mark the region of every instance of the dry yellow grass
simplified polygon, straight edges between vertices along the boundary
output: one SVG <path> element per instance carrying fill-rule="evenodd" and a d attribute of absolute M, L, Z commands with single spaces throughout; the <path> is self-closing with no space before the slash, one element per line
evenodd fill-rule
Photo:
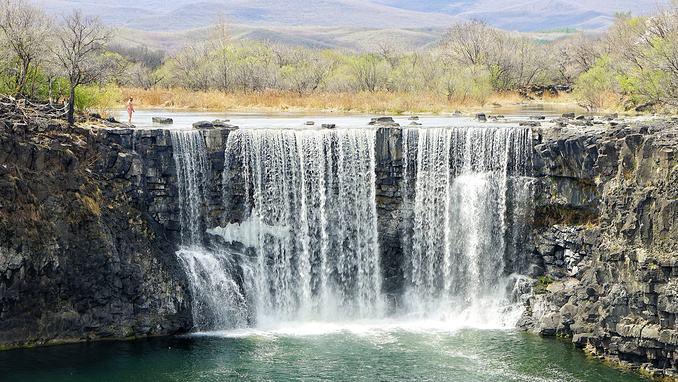
<path fill-rule="evenodd" d="M 472 100 L 448 100 L 445 96 L 429 93 L 360 92 L 356 93 L 317 93 L 302 95 L 292 92 L 271 91 L 242 93 L 228 93 L 216 91 L 198 92 L 181 89 L 153 89 L 149 90 L 130 88 L 120 89 L 126 97 L 133 97 L 137 106 L 141 108 L 160 108 L 219 111 L 262 112 L 331 112 L 364 113 L 391 113 L 395 114 L 412 113 L 439 113 L 459 111 L 467 112 L 490 107 L 508 107 L 533 103 L 572 104 L 570 96 L 556 97 L 535 101 L 528 101 L 516 93 L 494 93 L 483 103 Z"/>

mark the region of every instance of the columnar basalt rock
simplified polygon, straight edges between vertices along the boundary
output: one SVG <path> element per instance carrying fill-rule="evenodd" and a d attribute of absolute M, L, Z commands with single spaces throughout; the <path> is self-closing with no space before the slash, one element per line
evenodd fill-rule
<path fill-rule="evenodd" d="M 403 166 L 403 153 L 402 130 L 398 128 L 378 128 L 376 135 L 375 153 L 376 163 L 376 190 L 379 236 L 379 245 L 381 253 L 384 282 L 383 287 L 392 303 L 398 304 L 396 300 L 401 294 L 403 285 L 403 238 L 407 223 L 403 218 L 402 212 L 404 199 L 402 194 Z"/>
<path fill-rule="evenodd" d="M 186 292 L 186 281 L 174 255 L 174 245 L 161 225 L 169 220 L 171 207 L 156 211 L 148 208 L 149 201 L 167 194 L 168 182 L 162 178 L 171 172 L 163 153 L 163 137 L 159 135 L 133 137 L 131 131 L 119 130 L 113 131 L 68 127 L 56 120 L 43 126 L 40 121 L 32 121 L 20 127 L 5 128 L 0 131 L 0 193 L 2 197 L 0 218 L 0 347 L 64 342 L 103 338 L 121 338 L 178 333 L 190 328 L 190 297 Z M 132 138 L 141 143 L 140 151 L 152 141 L 154 160 L 146 162 L 142 156 L 131 149 Z"/>
<path fill-rule="evenodd" d="M 678 143 L 678 128 L 674 121 L 658 121 L 625 126 L 535 130 L 535 170 L 540 186 L 537 203 L 533 258 L 531 269 L 532 276 L 540 278 L 538 293 L 529 301 L 523 325 L 538 333 L 571 337 L 574 343 L 597 355 L 619 361 L 632 367 L 640 367 L 651 374 L 671 378 L 678 377 L 678 334 L 676 316 L 678 312 Z"/>

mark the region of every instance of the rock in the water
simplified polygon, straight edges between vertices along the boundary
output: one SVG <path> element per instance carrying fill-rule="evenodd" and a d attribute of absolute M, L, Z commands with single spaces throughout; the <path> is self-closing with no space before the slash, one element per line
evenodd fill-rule
<path fill-rule="evenodd" d="M 208 121 L 200 121 L 192 124 L 193 128 L 196 129 L 210 129 L 214 128 L 214 124 L 212 122 Z"/>
<path fill-rule="evenodd" d="M 173 124 L 173 120 L 172 118 L 164 117 L 152 117 L 152 121 L 153 123 L 162 124 Z"/>
<path fill-rule="evenodd" d="M 564 113 L 562 114 L 562 118 L 566 118 L 573 119 L 577 116 L 576 115 L 574 112 L 570 112 L 568 113 Z"/>
<path fill-rule="evenodd" d="M 313 121 L 306 121 L 304 124 L 307 126 L 311 126 L 315 125 L 315 122 Z"/>
<path fill-rule="evenodd" d="M 536 127 L 537 127 L 541 126 L 540 122 L 534 121 L 521 121 L 520 123 L 519 121 L 519 126 Z"/>
<path fill-rule="evenodd" d="M 411 121 L 415 121 L 419 120 L 419 117 L 418 116 L 411 116 L 407 119 Z"/>
<path fill-rule="evenodd" d="M 375 125 L 389 127 L 387 126 L 395 127 L 399 126 L 399 124 L 395 122 L 393 118 L 391 117 L 386 116 L 384 117 L 378 117 L 372 118 L 368 125 L 374 126 Z"/>
<path fill-rule="evenodd" d="M 421 126 L 422 124 L 422 123 L 414 121 L 413 121 L 408 125 L 415 126 Z"/>
<path fill-rule="evenodd" d="M 212 122 L 212 126 L 215 128 L 236 128 L 237 126 L 230 124 L 230 120 L 227 119 L 223 120 L 218 119 L 213 121 Z"/>
<path fill-rule="evenodd" d="M 478 121 L 485 122 L 487 121 L 487 117 L 485 113 L 477 113 L 476 116 L 476 118 Z"/>
<path fill-rule="evenodd" d="M 322 124 L 321 127 L 327 129 L 332 129 L 336 128 L 336 124 Z"/>

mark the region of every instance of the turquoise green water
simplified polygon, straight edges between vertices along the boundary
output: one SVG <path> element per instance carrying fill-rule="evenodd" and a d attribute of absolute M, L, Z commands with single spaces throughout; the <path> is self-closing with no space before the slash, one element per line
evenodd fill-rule
<path fill-rule="evenodd" d="M 454 333 L 392 330 L 377 332 L 360 333 L 339 331 L 324 335 L 272 334 L 215 335 L 73 345 L 0 352 L 0 381 L 46 381 L 269 381 L 483 381 L 611 381 L 620 382 L 643 381 L 638 375 L 621 373 L 587 357 L 567 343 L 512 331 L 465 330 Z"/>

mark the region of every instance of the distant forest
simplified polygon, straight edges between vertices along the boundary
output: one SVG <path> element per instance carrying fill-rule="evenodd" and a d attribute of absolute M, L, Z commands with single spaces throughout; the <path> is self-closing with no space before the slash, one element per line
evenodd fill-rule
<path fill-rule="evenodd" d="M 296 97 L 333 94 L 383 93 L 424 95 L 454 104 L 485 104 L 493 94 L 515 93 L 523 97 L 556 95 L 560 92 L 570 92 L 578 104 L 590 110 L 611 109 L 634 110 L 675 110 L 678 106 L 678 2 L 650 16 L 634 17 L 628 14 L 619 14 L 613 26 L 604 34 L 571 33 L 557 41 L 539 41 L 521 34 L 499 30 L 481 21 L 466 21 L 451 26 L 436 46 L 403 52 L 396 42 L 381 43 L 373 52 L 353 52 L 338 50 L 321 50 L 273 43 L 231 40 L 227 23 L 218 20 L 202 41 L 196 42 L 171 55 L 143 47 L 128 47 L 110 43 L 115 32 L 97 20 L 77 12 L 58 19 L 20 0 L 0 0 L 0 93 L 56 101 L 63 100 L 80 109 L 118 103 L 132 88 L 147 91 L 180 89 L 184 91 L 241 94 L 287 93 Z"/>

